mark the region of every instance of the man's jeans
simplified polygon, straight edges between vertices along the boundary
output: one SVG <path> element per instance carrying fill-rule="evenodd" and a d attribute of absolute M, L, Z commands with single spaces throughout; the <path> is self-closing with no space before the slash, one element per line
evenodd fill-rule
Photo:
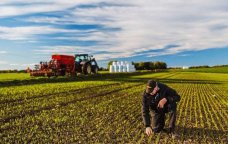
<path fill-rule="evenodd" d="M 164 128 L 165 124 L 165 112 L 161 110 L 159 111 L 151 111 L 152 123 L 152 128 L 154 132 L 159 132 Z M 169 116 L 169 128 L 171 131 L 169 132 L 173 132 L 175 128 L 176 116 L 176 110 L 171 110 L 168 112 Z"/>

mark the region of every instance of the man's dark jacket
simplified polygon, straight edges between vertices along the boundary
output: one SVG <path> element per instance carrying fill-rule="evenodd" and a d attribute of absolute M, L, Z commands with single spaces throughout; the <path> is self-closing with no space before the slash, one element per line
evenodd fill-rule
<path fill-rule="evenodd" d="M 180 101 L 180 97 L 177 92 L 173 89 L 164 84 L 160 83 L 158 83 L 158 86 L 160 89 L 157 94 L 153 95 L 153 96 L 147 93 L 146 92 L 146 91 L 143 92 L 142 105 L 142 114 L 144 123 L 146 127 L 150 127 L 150 110 L 151 110 L 157 113 L 164 112 L 166 113 L 172 110 L 176 110 L 176 102 Z M 167 103 L 165 104 L 163 109 L 160 109 L 157 107 L 160 100 L 162 99 L 165 98 L 167 99 Z"/>

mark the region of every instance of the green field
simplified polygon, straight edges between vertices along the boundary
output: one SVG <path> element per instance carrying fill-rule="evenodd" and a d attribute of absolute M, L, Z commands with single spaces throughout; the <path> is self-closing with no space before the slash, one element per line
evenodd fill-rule
<path fill-rule="evenodd" d="M 28 74 L 0 74 L 0 105 L 1 109 L 0 114 L 0 143 L 228 143 L 228 73 L 215 73 L 171 71 L 167 72 L 154 73 L 150 72 L 141 72 L 129 74 L 112 74 L 104 73 L 94 76 L 82 76 L 74 78 L 68 78 L 64 77 L 58 78 L 30 78 Z M 181 96 L 181 100 L 178 105 L 177 127 L 176 132 L 181 136 L 175 140 L 171 138 L 165 133 L 154 134 L 149 137 L 146 136 L 141 114 L 141 105 L 142 93 L 148 79 L 155 79 L 160 81 L 175 89 Z"/>
<path fill-rule="evenodd" d="M 186 69 L 182 70 L 184 69 L 172 69 L 169 71 L 177 71 L 181 72 L 179 71 L 184 72 L 197 72 L 212 73 L 228 73 L 228 66 L 224 66 L 222 67 L 217 67 L 203 68 L 198 68 Z"/>

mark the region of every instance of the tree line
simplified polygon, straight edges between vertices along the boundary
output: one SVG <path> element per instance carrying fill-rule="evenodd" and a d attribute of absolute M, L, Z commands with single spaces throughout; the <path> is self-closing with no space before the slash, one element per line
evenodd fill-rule
<path fill-rule="evenodd" d="M 134 62 L 133 61 L 133 65 L 135 65 L 136 70 L 148 70 L 163 69 L 167 69 L 167 64 L 165 62 L 157 61 L 155 62 L 136 62 L 138 63 Z"/>
<path fill-rule="evenodd" d="M 27 70 L 20 70 L 14 69 L 16 70 L 0 70 L 0 73 L 27 73 Z"/>
<path fill-rule="evenodd" d="M 148 70 L 163 69 L 167 69 L 167 64 L 165 62 L 157 61 L 155 62 L 133 62 L 131 63 L 135 66 L 136 70 Z M 111 64 L 115 61 L 109 61 L 107 67 L 109 69 Z"/>
<path fill-rule="evenodd" d="M 207 68 L 220 67 L 227 67 L 228 65 L 217 65 L 213 66 L 203 65 L 201 66 L 192 66 L 188 68 L 190 69 L 203 68 Z"/>

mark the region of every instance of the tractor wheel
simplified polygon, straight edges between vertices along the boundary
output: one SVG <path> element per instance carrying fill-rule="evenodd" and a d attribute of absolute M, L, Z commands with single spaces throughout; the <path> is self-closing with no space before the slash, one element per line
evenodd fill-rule
<path fill-rule="evenodd" d="M 82 70 L 85 75 L 90 74 L 91 74 L 92 70 L 92 68 L 90 64 L 88 62 L 86 65 L 85 63 L 82 67 Z"/>
<path fill-rule="evenodd" d="M 98 68 L 99 67 L 95 66 L 92 71 L 94 73 L 92 74 L 97 74 L 98 72 Z"/>

